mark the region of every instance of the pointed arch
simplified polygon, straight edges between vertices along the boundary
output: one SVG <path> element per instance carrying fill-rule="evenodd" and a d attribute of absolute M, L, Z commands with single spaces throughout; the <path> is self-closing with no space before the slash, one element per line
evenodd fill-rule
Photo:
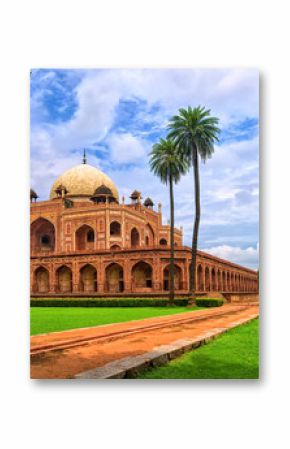
<path fill-rule="evenodd" d="M 81 268 L 80 273 L 80 281 L 81 285 L 80 286 L 80 290 L 86 292 L 96 292 L 97 290 L 97 271 L 95 267 L 90 264 L 87 264 Z"/>
<path fill-rule="evenodd" d="M 208 266 L 206 266 L 205 269 L 205 291 L 210 291 L 210 271 Z"/>
<path fill-rule="evenodd" d="M 211 286 L 211 290 L 215 291 L 217 290 L 216 281 L 217 281 L 216 276 L 216 271 L 214 267 L 211 270 L 211 277 L 212 281 Z"/>
<path fill-rule="evenodd" d="M 231 272 L 231 291 L 234 291 L 234 274 L 235 273 Z"/>
<path fill-rule="evenodd" d="M 136 291 L 144 291 L 144 292 L 152 289 L 152 282 L 153 272 L 152 267 L 149 263 L 142 261 L 138 261 L 132 268 L 132 280 L 133 290 Z"/>
<path fill-rule="evenodd" d="M 238 272 L 236 279 L 236 285 L 237 291 L 240 291 L 240 275 Z"/>
<path fill-rule="evenodd" d="M 204 285 L 203 272 L 203 268 L 201 264 L 199 264 L 197 268 L 197 290 L 200 291 L 204 291 Z"/>
<path fill-rule="evenodd" d="M 49 292 L 49 273 L 47 269 L 42 266 L 41 266 L 37 268 L 34 273 L 35 275 L 35 280 L 36 292 L 41 293 L 45 293 Z"/>
<path fill-rule="evenodd" d="M 181 290 L 182 280 L 182 272 L 181 268 L 177 265 L 175 263 L 174 268 L 174 288 L 176 291 Z M 163 288 L 165 291 L 169 290 L 170 286 L 170 264 L 169 264 L 164 268 L 163 273 Z"/>
<path fill-rule="evenodd" d="M 222 291 L 224 291 L 224 293 L 227 289 L 227 282 L 226 275 L 225 271 L 222 271 Z"/>
<path fill-rule="evenodd" d="M 107 266 L 105 271 L 106 285 L 106 291 L 114 293 L 118 293 L 123 291 L 124 289 L 124 282 L 123 278 L 124 278 L 123 270 L 122 266 L 117 263 L 112 263 Z"/>
<path fill-rule="evenodd" d="M 228 292 L 231 291 L 230 277 L 230 273 L 228 271 L 226 277 L 227 275 L 227 290 Z"/>
<path fill-rule="evenodd" d="M 63 293 L 72 291 L 72 272 L 70 268 L 65 265 L 59 267 L 56 272 L 57 286 L 58 291 Z"/>
<path fill-rule="evenodd" d="M 110 224 L 110 236 L 113 237 L 121 236 L 121 224 L 117 221 L 112 221 Z"/>
<path fill-rule="evenodd" d="M 218 291 L 222 291 L 222 286 L 221 271 L 220 269 L 217 269 L 217 289 Z"/>
<path fill-rule="evenodd" d="M 80 227 L 77 230 L 75 234 L 76 250 L 79 250 L 94 249 L 95 235 L 94 229 L 90 226 L 86 224 L 85 224 Z"/>
<path fill-rule="evenodd" d="M 136 227 L 134 227 L 131 231 L 131 247 L 136 247 L 140 246 L 140 235 Z"/>
<path fill-rule="evenodd" d="M 237 275 L 238 274 L 234 273 L 234 291 L 237 291 Z"/>
<path fill-rule="evenodd" d="M 41 217 L 31 223 L 30 230 L 30 245 L 31 253 L 42 252 L 50 252 L 54 251 L 55 247 L 55 228 L 53 224 L 48 220 Z"/>

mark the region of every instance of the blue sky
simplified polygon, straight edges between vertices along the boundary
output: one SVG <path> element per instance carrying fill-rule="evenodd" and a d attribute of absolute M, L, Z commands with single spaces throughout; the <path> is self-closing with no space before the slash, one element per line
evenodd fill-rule
<path fill-rule="evenodd" d="M 160 201 L 163 206 L 163 218 L 165 224 L 169 216 L 169 203 L 168 188 L 150 173 L 148 165 L 148 154 L 153 144 L 167 133 L 166 126 L 170 117 L 181 107 L 202 105 L 212 110 L 212 114 L 220 118 L 221 137 L 212 159 L 201 165 L 202 216 L 200 229 L 199 248 L 216 255 L 253 268 L 258 268 L 258 248 L 259 140 L 259 74 L 254 70 L 220 69 L 104 69 L 82 70 L 36 69 L 31 72 L 31 185 L 37 192 L 41 200 L 47 199 L 51 184 L 63 171 L 81 162 L 83 147 L 87 149 L 88 163 L 98 167 L 110 176 L 127 200 L 134 189 L 140 190 L 144 197 L 150 196 L 156 205 Z M 194 213 L 192 172 L 188 172 L 175 188 L 176 226 L 184 226 L 184 243 L 190 245 Z"/>

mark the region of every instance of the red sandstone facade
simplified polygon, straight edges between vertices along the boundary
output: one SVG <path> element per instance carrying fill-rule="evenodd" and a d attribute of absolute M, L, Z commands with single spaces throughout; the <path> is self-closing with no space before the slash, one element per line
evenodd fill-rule
<path fill-rule="evenodd" d="M 31 203 L 31 295 L 36 296 L 66 296 L 159 295 L 167 292 L 169 285 L 169 236 L 170 226 L 162 224 L 162 207 L 158 204 L 158 211 L 153 210 L 153 205 L 148 199 L 142 205 L 140 195 L 133 197 L 131 204 L 119 203 L 117 193 L 113 194 L 111 185 L 104 190 L 104 186 L 99 179 L 89 181 L 94 184 L 92 192 L 80 193 L 75 186 L 87 182 L 82 166 L 78 166 L 78 178 L 63 175 L 62 180 L 69 185 L 53 186 L 50 200 Z M 197 258 L 196 285 L 199 293 L 214 291 L 226 293 L 254 293 L 258 291 L 258 283 L 257 272 L 199 251 Z M 187 293 L 189 288 L 189 269 L 191 261 L 191 249 L 183 244 L 182 230 L 175 229 L 174 235 L 175 247 L 175 287 L 177 294 Z M 32 200 L 36 196 L 33 191 Z"/>

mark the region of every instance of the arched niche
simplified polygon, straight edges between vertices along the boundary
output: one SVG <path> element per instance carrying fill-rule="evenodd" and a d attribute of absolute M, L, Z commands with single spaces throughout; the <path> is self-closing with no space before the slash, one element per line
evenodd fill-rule
<path fill-rule="evenodd" d="M 109 292 L 115 293 L 122 292 L 124 289 L 124 283 L 123 276 L 124 278 L 123 269 L 119 264 L 115 263 L 112 263 L 107 267 L 105 272 L 106 278 L 106 290 Z"/>
<path fill-rule="evenodd" d="M 88 225 L 84 224 L 84 225 L 77 229 L 75 236 L 76 246 L 76 250 L 81 250 L 94 249 L 95 235 L 95 233 L 92 227 Z"/>
<path fill-rule="evenodd" d="M 131 247 L 136 247 L 140 246 L 140 235 L 137 229 L 134 227 L 131 231 Z"/>
<path fill-rule="evenodd" d="M 210 272 L 209 267 L 206 266 L 205 271 L 205 291 L 210 291 Z"/>
<path fill-rule="evenodd" d="M 203 270 L 202 265 L 199 264 L 197 270 L 197 290 L 200 291 L 204 291 L 204 287 Z"/>
<path fill-rule="evenodd" d="M 223 270 L 222 275 L 222 291 L 226 291 L 227 289 L 226 274 Z"/>
<path fill-rule="evenodd" d="M 88 264 L 83 267 L 82 267 L 80 271 L 81 291 L 88 292 L 96 292 L 97 290 L 97 270 L 92 265 Z"/>
<path fill-rule="evenodd" d="M 66 266 L 62 266 L 57 270 L 56 274 L 58 291 L 64 293 L 73 291 L 72 290 L 72 272 L 70 268 Z"/>
<path fill-rule="evenodd" d="M 228 271 L 226 275 L 226 280 L 227 290 L 228 292 L 231 291 L 231 285 L 230 278 L 230 274 Z"/>
<path fill-rule="evenodd" d="M 212 286 L 212 290 L 215 291 L 217 290 L 217 285 L 216 285 L 217 283 L 216 272 L 215 268 L 212 268 L 211 272 Z"/>
<path fill-rule="evenodd" d="M 49 292 L 49 274 L 48 270 L 41 266 L 42 267 L 38 267 L 35 271 L 35 277 L 36 291 L 39 293 L 45 293 Z"/>
<path fill-rule="evenodd" d="M 118 221 L 114 221 L 110 223 L 110 236 L 114 237 L 119 236 L 121 236 L 121 225 Z"/>
<path fill-rule="evenodd" d="M 33 222 L 30 227 L 30 237 L 31 253 L 50 252 L 54 251 L 55 247 L 55 228 L 53 224 L 48 220 L 44 218 L 39 218 Z"/>
<path fill-rule="evenodd" d="M 147 291 L 152 289 L 152 269 L 151 265 L 143 261 L 140 261 L 133 266 L 132 271 L 132 278 L 133 290 L 141 292 L 142 291 L 146 292 Z"/>
<path fill-rule="evenodd" d="M 182 280 L 182 272 L 180 267 L 176 265 L 174 265 L 174 289 L 177 290 L 181 290 Z M 164 268 L 163 273 L 163 289 L 167 291 L 170 289 L 170 265 L 168 265 Z"/>

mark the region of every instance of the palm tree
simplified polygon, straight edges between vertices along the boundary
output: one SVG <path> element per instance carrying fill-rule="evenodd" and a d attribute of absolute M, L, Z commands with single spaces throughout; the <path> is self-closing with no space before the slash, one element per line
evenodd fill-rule
<path fill-rule="evenodd" d="M 172 306 L 174 299 L 174 201 L 173 184 L 178 182 L 183 174 L 187 172 L 189 167 L 187 159 L 183 157 L 177 150 L 177 148 L 173 141 L 169 139 L 163 139 L 161 138 L 159 142 L 154 145 L 150 154 L 150 158 L 149 162 L 151 171 L 160 178 L 161 182 L 165 184 L 169 183 L 170 199 L 170 271 L 169 301 Z"/>
<path fill-rule="evenodd" d="M 214 151 L 214 143 L 218 141 L 218 136 L 220 132 L 218 125 L 219 119 L 210 115 L 211 111 L 199 106 L 195 108 L 189 107 L 187 109 L 179 108 L 179 115 L 173 116 L 170 121 L 168 127 L 170 131 L 167 137 L 173 140 L 182 156 L 187 158 L 188 162 L 193 166 L 195 193 L 195 220 L 192 239 L 192 260 L 190 272 L 190 293 L 194 296 L 196 288 L 196 260 L 198 237 L 200 218 L 200 190 L 199 167 L 198 154 L 203 162 L 211 157 Z"/>

